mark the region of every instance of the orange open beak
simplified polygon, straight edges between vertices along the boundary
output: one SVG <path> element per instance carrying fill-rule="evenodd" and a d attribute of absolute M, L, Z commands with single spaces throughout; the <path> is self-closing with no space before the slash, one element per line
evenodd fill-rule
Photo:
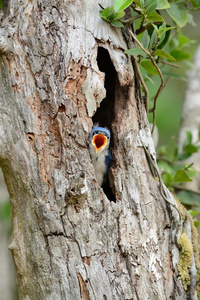
<path fill-rule="evenodd" d="M 105 146 L 107 142 L 107 138 L 102 134 L 98 134 L 94 136 L 92 140 L 93 145 L 95 146 L 96 152 L 98 152 L 101 148 Z"/>

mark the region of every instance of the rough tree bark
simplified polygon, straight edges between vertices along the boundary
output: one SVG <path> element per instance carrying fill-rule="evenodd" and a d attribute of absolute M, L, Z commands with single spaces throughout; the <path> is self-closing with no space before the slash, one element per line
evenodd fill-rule
<path fill-rule="evenodd" d="M 9 2 L 6 16 L 2 17 L 0 33 L 0 85 L 0 161 L 11 198 L 13 233 L 12 243 L 9 247 L 13 254 L 16 268 L 20 300 L 65 299 L 69 300 L 88 299 L 104 300 L 123 299 L 177 299 L 196 299 L 196 270 L 194 257 L 195 251 L 192 244 L 190 219 L 184 217 L 184 234 L 178 226 L 179 214 L 162 196 L 158 181 L 152 175 L 149 163 L 154 162 L 155 152 L 140 91 L 139 81 L 130 59 L 123 53 L 129 42 L 127 33 L 115 28 L 100 19 L 98 1 L 92 0 L 50 1 L 23 0 Z M 112 150 L 113 160 L 110 177 L 113 191 L 116 201 L 110 201 L 97 183 L 86 145 L 86 140 L 94 122 L 98 122 L 110 128 L 112 135 Z M 179 250 L 175 242 L 177 235 L 188 242 Z M 171 194 L 165 189 L 168 200 L 177 205 Z M 111 1 L 99 1 L 103 6 L 112 5 Z M 182 218 L 186 214 L 182 211 Z M 191 263 L 184 259 L 184 255 Z"/>

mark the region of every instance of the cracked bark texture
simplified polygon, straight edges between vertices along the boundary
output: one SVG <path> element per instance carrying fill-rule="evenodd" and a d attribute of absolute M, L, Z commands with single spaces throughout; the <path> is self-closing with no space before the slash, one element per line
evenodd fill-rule
<path fill-rule="evenodd" d="M 139 141 L 140 137 L 154 158 L 155 152 L 139 87 L 138 81 L 130 60 L 123 52 L 127 47 L 126 35 L 100 19 L 98 1 L 77 0 L 77 1 L 26 0 L 22 1 L 9 1 L 7 15 L 2 16 L 0 32 L 0 162 L 7 184 L 11 201 L 13 232 L 12 241 L 9 247 L 14 257 L 20 299 L 30 300 L 46 299 L 50 300 L 65 299 L 69 300 L 90 299 L 102 300 L 145 299 L 158 300 L 171 299 L 196 299 L 196 293 L 188 298 L 178 274 L 179 251 L 173 242 L 178 214 L 172 207 L 168 207 L 159 190 L 158 183 L 152 176 L 146 156 Z M 107 49 L 117 74 L 113 111 L 115 115 L 110 127 L 113 138 L 112 149 L 113 161 L 110 177 L 117 202 L 110 202 L 97 183 L 86 145 L 86 141 L 93 124 L 92 117 L 106 95 L 104 83 L 105 75 L 99 68 L 97 62 L 97 51 L 99 46 Z M 99 1 L 103 6 L 112 5 L 112 1 Z M 175 202 L 169 193 L 170 201 Z"/>

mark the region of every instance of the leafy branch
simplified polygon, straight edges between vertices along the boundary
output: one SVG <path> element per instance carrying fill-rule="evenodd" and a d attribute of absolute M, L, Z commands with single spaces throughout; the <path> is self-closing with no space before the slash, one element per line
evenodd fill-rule
<path fill-rule="evenodd" d="M 172 191 L 177 193 L 184 192 L 182 199 L 183 203 L 190 207 L 194 206 L 193 200 L 195 196 L 196 205 L 195 205 L 200 212 L 200 206 L 199 202 L 200 198 L 200 194 L 198 191 L 194 191 L 184 187 L 182 184 L 186 182 L 191 182 L 197 174 L 196 170 L 193 167 L 193 163 L 189 164 L 185 163 L 184 161 L 192 156 L 193 154 L 198 152 L 200 148 L 199 144 L 200 140 L 200 126 L 199 128 L 199 132 L 197 141 L 193 142 L 194 138 L 190 131 L 186 131 L 186 136 L 183 147 L 182 151 L 183 152 L 179 153 L 176 148 L 173 155 L 173 159 L 169 160 L 167 156 L 168 150 L 163 145 L 158 153 L 157 158 L 158 166 L 162 173 L 161 177 L 167 187 Z"/>
<path fill-rule="evenodd" d="M 190 53 L 185 50 L 194 42 L 183 34 L 181 30 L 187 24 L 195 25 L 191 12 L 200 10 L 200 0 L 186 0 L 182 1 L 172 0 L 114 0 L 113 6 L 104 8 L 101 5 L 100 17 L 105 21 L 117 28 L 128 27 L 128 31 L 136 45 L 134 48 L 126 50 L 125 53 L 131 56 L 132 62 L 140 80 L 144 97 L 146 111 L 153 114 L 153 123 L 152 134 L 154 129 L 156 121 L 156 113 L 157 101 L 163 88 L 165 87 L 168 79 L 174 77 L 182 79 L 182 77 L 175 73 L 177 68 L 180 68 L 179 62 L 183 62 L 187 63 L 190 57 Z M 192 142 L 192 133 L 186 132 L 186 140 L 181 155 L 176 150 L 173 160 L 169 160 L 165 153 L 161 151 L 158 157 L 158 164 L 160 169 L 162 169 L 162 179 L 167 187 L 175 192 L 182 191 L 189 193 L 189 198 L 194 198 L 191 196 L 192 191 L 184 189 L 182 183 L 191 181 L 196 174 L 192 166 L 183 163 L 184 159 L 190 157 L 193 153 L 197 152 L 199 148 L 196 144 Z M 160 84 L 153 99 L 153 104 L 149 99 L 149 92 L 147 86 L 147 82 L 154 83 L 156 76 L 159 76 Z M 130 30 L 130 24 L 134 25 L 134 32 Z M 169 22 L 165 21 L 166 15 Z M 200 129 L 199 131 L 199 143 L 200 141 Z"/>
<path fill-rule="evenodd" d="M 132 56 L 132 60 L 136 69 L 143 88 L 146 111 L 153 114 L 153 124 L 152 133 L 154 129 L 156 121 L 156 111 L 157 101 L 167 79 L 173 76 L 172 68 L 176 69 L 180 67 L 180 66 L 171 62 L 176 61 L 187 61 L 190 55 L 184 48 L 194 42 L 182 34 L 181 30 L 187 23 L 194 24 L 194 23 L 191 11 L 195 11 L 200 9 L 200 0 L 195 0 L 191 1 L 187 0 L 183 1 L 153 0 L 114 0 L 113 6 L 104 8 L 101 5 L 100 17 L 115 27 L 121 28 L 130 24 L 133 23 L 135 28 L 135 33 L 129 30 L 129 33 L 137 45 L 135 48 L 126 50 L 125 53 Z M 154 83 L 154 78 L 159 75 L 161 82 L 159 87 L 154 97 L 153 105 L 148 111 L 149 101 L 149 93 L 145 82 L 148 81 Z M 167 12 L 168 16 L 171 20 L 172 26 L 165 21 L 163 11 Z M 131 13 L 131 17 L 126 18 L 126 12 L 128 8 Z M 173 29 L 174 34 L 171 33 Z"/>
<path fill-rule="evenodd" d="M 159 87 L 154 99 L 154 105 L 152 109 L 153 115 L 153 120 L 152 133 L 153 133 L 155 125 L 156 115 L 156 105 L 158 97 L 161 91 L 165 84 L 165 82 L 161 71 L 158 65 L 153 57 L 150 52 L 146 50 L 136 37 L 130 29 L 129 32 L 132 37 L 137 44 L 142 50 L 143 52 L 147 54 L 147 55 L 150 59 L 152 63 L 155 67 L 160 77 L 161 81 L 160 87 Z M 146 107 L 148 107 L 148 104 L 146 104 Z M 148 113 L 148 110 L 147 111 Z"/>

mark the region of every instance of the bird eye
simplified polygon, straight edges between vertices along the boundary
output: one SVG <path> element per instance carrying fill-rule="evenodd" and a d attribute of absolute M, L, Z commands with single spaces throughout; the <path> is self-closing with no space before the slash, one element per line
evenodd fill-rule
<path fill-rule="evenodd" d="M 110 139 L 110 135 L 109 135 L 106 133 L 103 134 L 105 135 L 107 139 Z"/>

